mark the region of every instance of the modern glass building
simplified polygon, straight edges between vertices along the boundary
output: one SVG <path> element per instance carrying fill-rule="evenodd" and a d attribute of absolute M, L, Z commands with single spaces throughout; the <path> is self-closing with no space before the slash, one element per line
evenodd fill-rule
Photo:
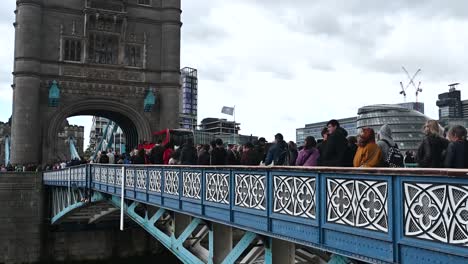
<path fill-rule="evenodd" d="M 197 112 L 198 100 L 197 102 L 198 94 L 198 84 L 197 69 L 186 67 L 181 70 L 181 99 L 180 122 L 180 127 L 187 129 L 195 130 L 197 126 Z"/>
<path fill-rule="evenodd" d="M 422 141 L 424 135 L 423 130 L 424 123 L 430 119 L 418 111 L 409 109 L 398 105 L 372 105 L 363 107 L 358 110 L 357 125 L 358 130 L 364 127 L 369 127 L 374 129 L 377 133 L 381 127 L 385 124 L 389 125 L 392 130 L 392 135 L 394 139 L 401 151 L 412 150 L 416 150 Z"/>

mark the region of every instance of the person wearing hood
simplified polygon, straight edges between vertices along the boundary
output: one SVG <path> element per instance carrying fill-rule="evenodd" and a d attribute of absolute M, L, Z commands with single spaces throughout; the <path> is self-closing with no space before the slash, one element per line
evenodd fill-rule
<path fill-rule="evenodd" d="M 284 141 L 283 136 L 283 135 L 279 133 L 275 135 L 275 144 L 274 144 L 269 148 L 265 163 L 265 165 L 271 165 L 288 166 L 289 164 L 289 155 L 288 144 Z"/>
<path fill-rule="evenodd" d="M 347 137 L 348 133 L 345 129 L 341 128 L 339 122 L 336 120 L 331 120 L 327 123 L 328 133 L 327 142 L 322 151 L 320 161 L 321 159 L 321 166 L 328 166 L 332 167 L 349 166 L 352 160 L 349 154 Z"/>
<path fill-rule="evenodd" d="M 377 143 L 380 148 L 382 152 L 382 155 L 384 158 L 388 156 L 389 150 L 390 147 L 395 145 L 395 143 L 392 137 L 392 132 L 391 128 L 387 125 L 385 123 L 380 129 L 378 133 L 378 139 Z"/>
<path fill-rule="evenodd" d="M 389 159 L 390 152 L 390 148 L 398 148 L 397 144 L 394 141 L 392 137 L 392 131 L 389 125 L 385 124 L 380 129 L 378 133 L 378 139 L 377 143 L 380 148 L 382 152 L 383 161 L 382 165 L 386 167 L 392 167 L 388 164 L 387 160 Z M 403 155 L 402 157 L 402 164 L 403 162 Z M 403 164 L 400 165 L 403 166 Z"/>
<path fill-rule="evenodd" d="M 363 128 L 359 134 L 358 141 L 358 149 L 356 153 L 353 161 L 354 167 L 378 167 L 382 162 L 382 152 L 378 145 L 375 142 L 375 131 L 371 128 Z"/>
<path fill-rule="evenodd" d="M 295 165 L 298 166 L 317 166 L 317 162 L 320 155 L 319 151 L 316 147 L 317 144 L 315 138 L 311 136 L 307 136 L 305 140 L 303 149 L 299 152 Z"/>

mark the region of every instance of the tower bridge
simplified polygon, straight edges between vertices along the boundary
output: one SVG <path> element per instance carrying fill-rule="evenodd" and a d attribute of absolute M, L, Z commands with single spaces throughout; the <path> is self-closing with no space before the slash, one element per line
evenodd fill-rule
<path fill-rule="evenodd" d="M 59 171 L 45 172 L 42 178 L 51 198 L 51 225 L 68 220 L 90 222 L 119 211 L 141 226 L 185 263 L 321 263 L 311 261 L 321 255 L 331 263 L 340 263 L 348 258 L 374 263 L 466 263 L 468 234 L 466 215 L 468 211 L 468 181 L 466 170 L 373 169 L 266 167 L 214 167 L 85 165 Z M 233 240 L 233 228 L 241 230 L 242 237 Z M 313 256 L 304 262 L 305 256 Z M 324 252 L 333 253 L 332 257 Z"/>

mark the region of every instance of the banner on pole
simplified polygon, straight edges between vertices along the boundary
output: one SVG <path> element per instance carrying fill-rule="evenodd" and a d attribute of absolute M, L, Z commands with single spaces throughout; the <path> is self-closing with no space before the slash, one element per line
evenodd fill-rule
<path fill-rule="evenodd" d="M 234 114 L 234 107 L 231 107 L 223 106 L 221 113 L 228 115 L 229 115 L 233 116 Z"/>

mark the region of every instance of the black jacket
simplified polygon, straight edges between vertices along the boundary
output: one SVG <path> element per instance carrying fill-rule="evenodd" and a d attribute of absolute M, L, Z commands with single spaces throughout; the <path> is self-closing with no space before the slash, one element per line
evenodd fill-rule
<path fill-rule="evenodd" d="M 251 149 L 247 151 L 245 149 L 243 153 L 242 152 L 242 156 L 240 164 L 246 166 L 256 166 L 260 164 L 260 158 L 256 150 L 255 149 Z"/>
<path fill-rule="evenodd" d="M 211 155 L 211 165 L 226 165 L 227 152 L 224 148 L 216 147 L 212 150 Z"/>
<path fill-rule="evenodd" d="M 326 142 L 322 147 L 320 159 L 320 165 L 323 166 L 337 167 L 344 166 L 349 166 L 352 161 L 350 152 L 348 149 L 348 142 L 346 138 L 348 134 L 346 130 L 338 126 L 335 131 L 335 132 L 329 135 Z"/>
<path fill-rule="evenodd" d="M 99 161 L 99 163 L 104 164 L 108 164 L 109 162 L 109 156 L 108 158 L 107 154 L 101 154 Z"/>
<path fill-rule="evenodd" d="M 434 135 L 430 135 L 424 137 L 423 141 L 419 147 L 417 152 L 416 161 L 419 167 L 428 168 L 443 168 L 444 155 L 448 145 L 448 141 L 440 136 Z"/>
<path fill-rule="evenodd" d="M 468 142 L 466 141 L 456 141 L 458 142 L 453 142 L 449 143 L 446 153 L 446 154 L 444 162 L 444 166 L 447 168 L 468 168 Z"/>
<path fill-rule="evenodd" d="M 192 145 L 184 145 L 181 151 L 179 160 L 181 165 L 196 165 L 197 163 L 198 158 L 197 156 L 197 152 L 196 148 Z"/>
<path fill-rule="evenodd" d="M 227 165 L 238 165 L 240 164 L 240 160 L 239 153 L 238 153 L 233 150 L 227 150 Z"/>
<path fill-rule="evenodd" d="M 210 155 L 208 151 L 203 150 L 199 152 L 198 156 L 198 160 L 197 164 L 200 165 L 210 165 Z"/>
<path fill-rule="evenodd" d="M 296 164 L 296 160 L 298 156 L 298 150 L 295 148 L 291 148 L 289 151 L 289 165 L 291 166 L 295 166 Z"/>
<path fill-rule="evenodd" d="M 144 156 L 137 155 L 133 156 L 132 160 L 132 164 L 145 164 L 145 156 Z"/>
<path fill-rule="evenodd" d="M 155 145 L 151 151 L 150 156 L 150 160 L 151 164 L 164 164 L 163 158 L 164 150 L 165 150 L 163 146 L 159 145 Z"/>

